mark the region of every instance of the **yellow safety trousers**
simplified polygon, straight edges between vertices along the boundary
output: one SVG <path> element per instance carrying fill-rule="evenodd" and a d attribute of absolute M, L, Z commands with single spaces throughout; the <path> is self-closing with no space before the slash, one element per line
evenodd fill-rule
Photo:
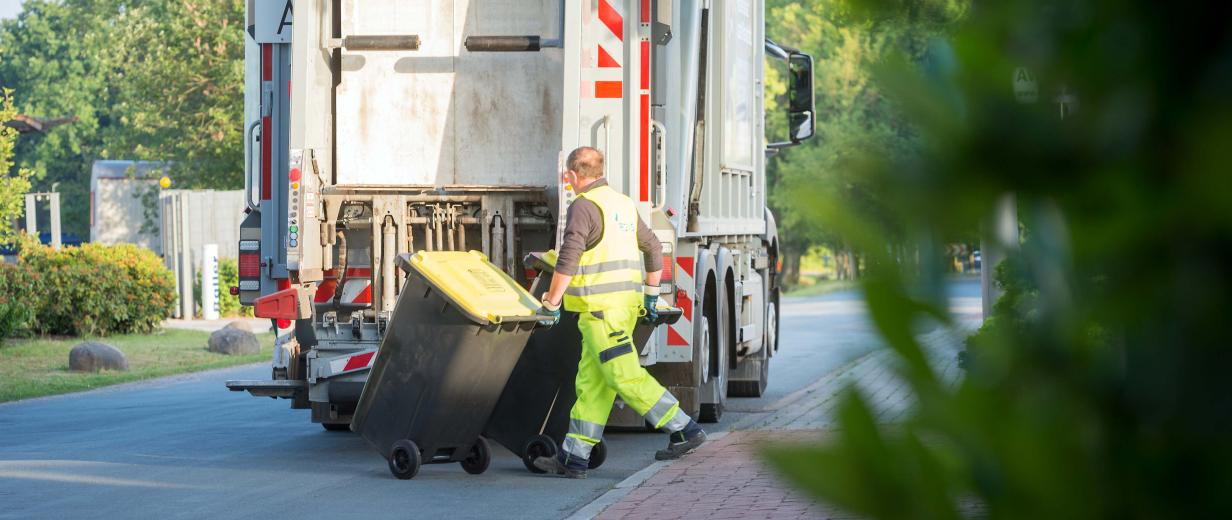
<path fill-rule="evenodd" d="M 687 414 L 679 411 L 679 402 L 640 365 L 638 355 L 632 341 L 632 333 L 641 313 L 641 306 L 612 308 L 606 310 L 580 313 L 579 326 L 582 337 L 582 354 L 576 379 L 577 399 L 570 412 L 571 424 L 564 443 L 565 452 L 570 456 L 588 460 L 592 446 L 600 441 L 616 396 L 620 396 L 624 402 L 657 428 L 672 432 L 682 430 L 689 420 Z"/>

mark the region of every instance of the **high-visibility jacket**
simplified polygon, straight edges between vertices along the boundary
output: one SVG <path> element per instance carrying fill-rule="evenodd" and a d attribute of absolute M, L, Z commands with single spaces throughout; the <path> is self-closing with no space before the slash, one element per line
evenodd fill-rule
<path fill-rule="evenodd" d="M 566 290 L 563 303 L 566 310 L 573 312 L 586 312 L 622 307 L 636 307 L 642 304 L 642 289 L 644 277 L 641 253 L 638 248 L 637 233 L 639 217 L 634 202 L 628 197 L 607 186 L 600 186 L 578 195 L 596 204 L 602 216 L 603 230 L 601 238 L 594 247 L 583 252 L 579 260 L 577 272 Z"/>

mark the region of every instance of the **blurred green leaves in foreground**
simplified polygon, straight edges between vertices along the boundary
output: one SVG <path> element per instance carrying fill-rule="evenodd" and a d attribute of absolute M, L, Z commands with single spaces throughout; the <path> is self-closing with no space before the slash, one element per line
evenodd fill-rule
<path fill-rule="evenodd" d="M 838 410 L 841 427 L 832 440 L 812 448 L 772 450 L 768 456 L 787 476 L 827 502 L 875 518 L 956 518 L 962 504 L 974 504 L 990 518 L 1232 518 L 1232 333 L 1232 38 L 1232 6 L 1223 2 L 1005 1 L 974 3 L 942 34 L 924 59 L 888 56 L 874 64 L 874 80 L 904 119 L 918 147 L 890 154 L 871 143 L 843 141 L 846 164 L 875 189 L 880 204 L 876 216 L 820 185 L 797 191 L 795 203 L 867 255 L 866 295 L 873 321 L 902 360 L 902 371 L 918 399 L 916 413 L 902 425 L 875 425 L 861 396 L 851 392 Z M 999 196 L 1014 193 L 1025 238 L 998 272 L 1010 295 L 970 344 L 968 370 L 957 388 L 937 381 L 913 335 L 923 321 L 945 316 L 933 244 L 969 233 L 988 219 Z M 850 8 L 861 23 L 911 22 L 924 11 L 949 8 L 955 2 L 884 0 Z M 1014 80 L 1020 66 L 1035 78 L 1038 96 L 1015 95 Z"/>

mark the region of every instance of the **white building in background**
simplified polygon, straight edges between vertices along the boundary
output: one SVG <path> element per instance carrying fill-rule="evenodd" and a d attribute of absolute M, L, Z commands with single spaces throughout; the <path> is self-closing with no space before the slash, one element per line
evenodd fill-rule
<path fill-rule="evenodd" d="M 169 164 L 162 162 L 107 160 L 97 160 L 92 164 L 90 187 L 90 242 L 106 244 L 129 243 L 140 245 L 161 254 L 159 208 L 157 201 L 158 180 L 165 174 Z M 148 211 L 140 195 L 154 189 L 154 203 Z"/>

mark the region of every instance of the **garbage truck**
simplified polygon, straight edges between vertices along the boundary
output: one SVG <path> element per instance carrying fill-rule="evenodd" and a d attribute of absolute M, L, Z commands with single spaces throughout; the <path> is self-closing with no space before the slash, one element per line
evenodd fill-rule
<path fill-rule="evenodd" d="M 658 327 L 637 346 L 641 363 L 678 397 L 686 411 L 704 421 L 719 421 L 728 396 L 761 396 L 778 343 L 780 292 L 779 235 L 767 203 L 766 160 L 772 153 L 810 138 L 814 131 L 812 57 L 766 39 L 762 0 L 249 0 L 247 29 L 246 215 L 240 229 L 238 297 L 260 316 L 279 322 L 270 380 L 227 382 L 231 390 L 289 400 L 293 408 L 311 409 L 311 419 L 329 429 L 347 429 L 382 339 L 390 328 L 407 274 L 394 266 L 399 255 L 427 251 L 478 251 L 514 279 L 529 286 L 536 274 L 526 255 L 554 248 L 574 193 L 562 180 L 563 157 L 581 145 L 602 150 L 609 185 L 631 197 L 664 246 L 663 299 L 683 312 L 675 323 Z M 786 71 L 784 128 L 768 128 L 763 97 L 767 62 Z M 643 420 L 617 401 L 609 425 L 639 427 Z"/>

